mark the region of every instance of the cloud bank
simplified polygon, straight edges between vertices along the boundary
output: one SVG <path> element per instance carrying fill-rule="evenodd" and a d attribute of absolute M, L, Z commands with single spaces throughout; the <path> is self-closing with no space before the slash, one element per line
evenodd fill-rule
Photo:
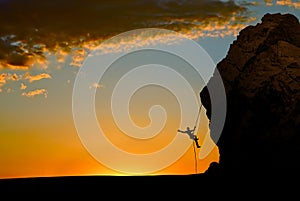
<path fill-rule="evenodd" d="M 108 1 L 100 0 L 65 0 L 61 1 L 55 0 L 47 0 L 43 1 L 37 0 L 12 0 L 8 1 L 0 1 L 0 68 L 4 69 L 21 70 L 27 70 L 33 67 L 44 68 L 48 68 L 47 57 L 54 54 L 59 62 L 65 62 L 65 56 L 72 53 L 73 59 L 71 63 L 72 66 L 79 66 L 89 50 L 90 50 L 107 38 L 120 33 L 134 29 L 141 28 L 165 28 L 180 32 L 192 38 L 203 37 L 219 37 L 236 34 L 244 25 L 249 20 L 246 7 L 242 5 L 238 5 L 233 1 L 207 0 L 119 0 L 112 0 Z"/>
<path fill-rule="evenodd" d="M 135 29 L 148 28 L 162 28 L 176 31 L 192 39 L 196 39 L 204 37 L 216 37 L 235 36 L 243 28 L 256 20 L 249 10 L 249 6 L 257 6 L 261 4 L 268 6 L 283 6 L 294 9 L 300 9 L 300 1 L 292 0 L 266 0 L 262 1 L 220 0 L 112 0 L 108 1 L 100 0 L 26 0 L 0 0 L 0 76 L 0 92 L 10 91 L 8 87 L 3 88 L 8 82 L 21 80 L 25 81 L 20 89 L 25 90 L 29 84 L 38 80 L 53 78 L 44 71 L 50 66 L 49 59 L 56 61 L 57 69 L 63 66 L 80 67 L 83 61 L 88 54 L 106 39 L 118 34 Z M 146 37 L 128 40 L 128 46 L 135 45 L 141 45 L 148 42 Z M 121 50 L 120 43 L 107 44 L 107 50 Z M 35 75 L 27 74 L 33 69 L 42 71 Z M 160 42 L 169 42 L 158 39 L 154 39 Z"/>

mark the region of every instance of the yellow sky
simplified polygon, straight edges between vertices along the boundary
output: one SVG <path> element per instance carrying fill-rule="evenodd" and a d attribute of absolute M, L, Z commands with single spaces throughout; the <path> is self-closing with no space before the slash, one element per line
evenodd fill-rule
<path fill-rule="evenodd" d="M 29 131 L 29 129 L 21 134 L 12 132 L 4 137 L 1 137 L 0 146 L 0 155 L 1 161 L 0 178 L 38 177 L 51 176 L 82 175 L 128 175 L 128 174 L 111 170 L 100 163 L 89 154 L 80 141 L 72 124 L 69 121 L 69 125 L 63 124 L 63 127 L 48 129 L 43 131 L 38 127 Z M 196 148 L 196 156 L 197 160 L 195 161 L 194 147 L 192 145 L 185 154 L 177 161 L 169 167 L 157 172 L 152 173 L 155 174 L 191 174 L 196 173 L 195 166 L 196 164 L 198 173 L 205 171 L 208 167 L 210 163 L 219 160 L 219 155 L 217 147 L 203 160 L 198 160 L 199 149 Z M 205 135 L 199 133 L 207 133 L 207 128 L 201 128 L 201 131 L 198 131 L 201 145 L 203 140 Z M 119 144 L 123 148 L 130 150 L 131 146 L 124 146 L 124 142 Z M 150 146 L 149 151 L 153 151 Z M 204 120 L 201 124 L 205 125 Z"/>

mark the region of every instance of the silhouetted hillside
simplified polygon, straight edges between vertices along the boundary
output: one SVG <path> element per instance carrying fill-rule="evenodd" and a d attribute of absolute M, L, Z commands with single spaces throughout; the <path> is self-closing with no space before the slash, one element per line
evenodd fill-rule
<path fill-rule="evenodd" d="M 215 174 L 261 172 L 267 172 L 272 171 L 281 172 L 298 172 L 300 169 L 300 164 L 298 160 L 300 159 L 300 27 L 299 20 L 294 16 L 290 14 L 266 14 L 256 26 L 249 26 L 241 30 L 237 38 L 230 46 L 227 56 L 222 61 L 217 64 L 217 68 L 223 80 L 227 97 L 227 115 L 225 125 L 222 133 L 217 143 L 220 153 L 220 164 L 212 164 L 206 174 Z M 206 86 L 200 94 L 201 99 L 206 109 L 209 119 L 211 108 L 209 94 Z M 214 76 L 209 81 L 208 85 L 214 85 Z"/>

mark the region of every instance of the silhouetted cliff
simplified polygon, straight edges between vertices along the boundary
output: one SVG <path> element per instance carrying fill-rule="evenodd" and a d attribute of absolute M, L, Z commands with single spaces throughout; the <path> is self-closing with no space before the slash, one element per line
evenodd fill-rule
<path fill-rule="evenodd" d="M 217 64 L 217 68 L 223 80 L 226 92 L 227 100 L 227 112 L 226 119 L 223 131 L 217 143 L 220 153 L 220 161 L 218 165 L 213 163 L 206 173 L 240 172 L 239 173 L 255 171 L 263 172 L 270 171 L 300 171 L 300 139 L 300 27 L 299 20 L 294 16 L 290 14 L 278 14 L 265 14 L 260 23 L 253 26 L 248 26 L 240 32 L 235 41 L 231 44 L 227 55 L 222 61 Z M 201 100 L 207 111 L 208 118 L 210 118 L 211 106 L 207 86 L 200 93 Z M 212 77 L 207 85 L 213 85 L 214 81 L 214 77 Z"/>

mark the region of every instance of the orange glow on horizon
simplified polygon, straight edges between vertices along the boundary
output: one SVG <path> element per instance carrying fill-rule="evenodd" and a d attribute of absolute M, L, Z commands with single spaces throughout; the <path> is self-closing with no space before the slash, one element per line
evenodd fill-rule
<path fill-rule="evenodd" d="M 128 174 L 116 171 L 104 166 L 90 155 L 81 142 L 75 130 L 69 122 L 69 125 L 64 128 L 54 129 L 56 128 L 50 128 L 40 133 L 38 128 L 22 133 L 11 133 L 4 138 L 1 136 L 0 145 L 0 155 L 1 161 L 0 178 L 15 178 L 38 177 L 76 176 L 93 175 L 102 176 L 100 175 L 130 176 L 136 174 Z M 210 163 L 219 161 L 219 153 L 216 145 L 213 151 L 203 160 L 199 160 L 195 161 L 195 155 L 193 146 L 191 145 L 187 152 L 177 161 L 172 164 L 168 167 L 157 172 L 149 174 L 138 174 L 141 175 L 186 175 L 205 172 L 204 171 L 208 168 Z M 202 144 L 203 134 L 207 132 L 207 128 L 202 128 L 197 132 L 199 133 L 200 145 Z M 196 156 L 198 159 L 199 149 L 196 149 Z M 58 132 L 62 135 L 52 135 Z M 197 171 L 196 173 L 195 166 L 197 164 Z"/>

